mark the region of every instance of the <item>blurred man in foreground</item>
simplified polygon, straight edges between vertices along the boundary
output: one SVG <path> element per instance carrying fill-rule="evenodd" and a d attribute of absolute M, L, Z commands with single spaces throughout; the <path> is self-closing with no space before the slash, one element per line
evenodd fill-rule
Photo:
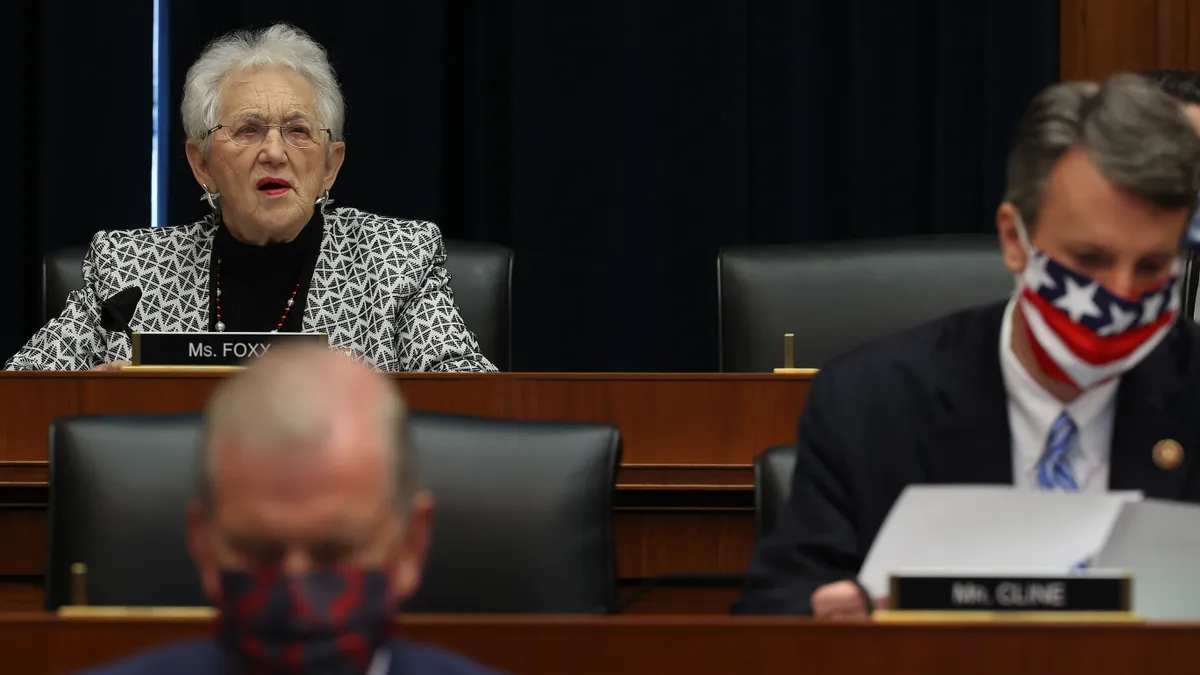
<path fill-rule="evenodd" d="M 1104 83 L 1063 83 L 1039 93 L 1021 120 L 1008 161 L 1005 197 L 995 216 L 1005 266 L 1014 274 L 1017 288 L 1009 301 L 962 312 L 862 347 L 833 361 L 815 377 L 799 429 L 798 455 L 791 496 L 774 531 L 760 543 L 744 595 L 733 610 L 742 613 L 793 613 L 851 619 L 865 617 L 888 598 L 868 598 L 855 580 L 882 523 L 903 489 L 909 484 L 1010 484 L 1022 489 L 1074 491 L 1141 490 L 1147 498 L 1200 502 L 1200 471 L 1196 470 L 1200 423 L 1200 328 L 1180 316 L 1181 260 L 1186 228 L 1200 190 L 1200 139 L 1180 104 L 1145 78 L 1127 74 Z M 1153 450 L 1166 438 L 1175 444 L 1167 462 Z"/>
<path fill-rule="evenodd" d="M 218 639 L 170 646 L 97 671 L 93 675 L 216 675 L 250 673 L 297 673 L 331 675 L 482 675 L 488 671 L 453 655 L 388 638 L 397 606 L 417 589 L 431 530 L 432 500 L 419 489 L 414 452 L 406 438 L 404 402 L 389 382 L 343 356 L 322 348 L 278 348 L 219 387 L 206 412 L 205 442 L 199 463 L 196 501 L 189 514 L 188 541 L 207 594 L 220 612 Z"/>

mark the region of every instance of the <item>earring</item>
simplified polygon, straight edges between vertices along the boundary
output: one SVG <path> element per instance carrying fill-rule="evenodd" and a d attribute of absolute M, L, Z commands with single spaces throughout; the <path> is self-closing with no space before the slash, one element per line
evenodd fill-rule
<path fill-rule="evenodd" d="M 335 201 L 330 198 L 330 189 L 325 187 L 323 196 L 319 197 L 315 200 L 315 204 L 319 206 L 323 213 L 329 205 Z"/>
<path fill-rule="evenodd" d="M 209 206 L 214 212 L 218 212 L 219 208 L 216 201 L 220 196 L 219 192 L 214 193 L 209 191 L 209 189 L 206 184 L 201 184 L 204 189 L 204 194 L 200 197 L 201 201 L 207 201 Z"/>

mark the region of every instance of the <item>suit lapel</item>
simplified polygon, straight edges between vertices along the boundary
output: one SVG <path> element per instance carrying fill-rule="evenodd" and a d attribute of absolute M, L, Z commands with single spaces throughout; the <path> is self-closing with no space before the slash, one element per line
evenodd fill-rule
<path fill-rule="evenodd" d="M 324 224 L 321 247 L 314 270 L 304 310 L 303 332 L 327 332 L 331 346 L 352 344 L 352 336 L 342 328 L 349 323 L 338 320 L 348 313 L 352 315 L 350 308 L 344 306 L 347 301 L 345 288 L 350 270 L 346 267 L 353 263 L 345 251 L 349 245 L 339 218 L 334 214 L 322 214 Z"/>
<path fill-rule="evenodd" d="M 394 639 L 387 644 L 388 652 L 388 667 L 386 671 L 380 673 L 380 675 L 403 675 L 418 672 L 421 665 L 415 661 L 413 650 L 409 648 L 402 640 Z M 374 671 L 376 668 L 373 661 L 372 670 L 367 675 L 375 675 Z"/>
<path fill-rule="evenodd" d="M 205 332 L 209 330 L 210 294 L 210 274 L 213 240 L 216 230 L 215 222 L 207 222 L 199 230 L 190 258 L 184 262 L 185 266 L 180 275 L 188 280 L 184 288 L 179 291 L 180 301 L 179 332 Z"/>
<path fill-rule="evenodd" d="M 1175 366 L 1176 360 L 1170 345 L 1178 340 L 1179 327 L 1176 332 L 1141 363 L 1123 377 L 1118 389 L 1111 451 L 1109 487 L 1114 490 L 1142 490 L 1147 498 L 1178 499 L 1183 498 L 1188 476 L 1196 464 L 1197 440 L 1187 420 L 1195 414 L 1185 409 L 1184 381 Z M 1182 462 L 1174 468 L 1163 469 L 1155 463 L 1154 450 L 1159 441 L 1174 440 L 1184 448 Z"/>
<path fill-rule="evenodd" d="M 139 275 L 152 279 L 151 289 L 155 297 L 152 301 L 143 300 L 136 309 L 131 324 L 135 330 L 146 332 L 204 332 L 208 330 L 210 287 L 210 267 L 213 238 L 217 225 L 211 218 L 174 235 L 152 242 L 155 249 L 145 256 L 153 264 Z"/>
<path fill-rule="evenodd" d="M 144 296 L 131 317 L 130 327 L 133 332 L 203 332 L 208 330 L 209 302 L 209 272 L 215 221 L 211 218 L 193 226 L 181 226 L 169 236 L 138 241 L 136 251 L 126 252 L 126 257 L 134 261 L 126 271 L 127 283 L 118 284 L 118 289 L 137 284 L 153 297 Z M 108 336 L 104 351 L 103 361 L 128 360 L 132 359 L 132 349 L 128 338 L 123 333 L 113 333 Z"/>
<path fill-rule="evenodd" d="M 1013 480 L 1011 439 L 1007 407 L 1007 398 L 999 361 L 1000 335 L 1005 305 L 1000 304 L 947 319 L 932 365 L 936 377 L 931 420 L 931 439 L 923 448 L 925 474 L 932 484 L 974 483 L 1011 484 Z"/>

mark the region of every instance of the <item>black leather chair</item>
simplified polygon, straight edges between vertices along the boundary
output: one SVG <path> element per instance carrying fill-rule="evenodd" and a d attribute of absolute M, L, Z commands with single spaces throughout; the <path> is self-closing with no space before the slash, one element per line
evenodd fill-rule
<path fill-rule="evenodd" d="M 754 461 L 755 507 L 755 516 L 757 537 L 761 539 L 774 529 L 780 510 L 790 497 L 793 473 L 795 469 L 797 448 L 793 445 L 782 445 L 769 448 L 757 456 Z"/>
<path fill-rule="evenodd" d="M 718 259 L 719 333 L 720 367 L 723 372 L 768 372 L 783 365 L 783 334 L 795 333 L 795 367 L 821 367 L 828 359 L 863 342 L 929 321 L 957 309 L 1002 300 L 1012 295 L 1014 276 L 1004 267 L 996 235 L 940 235 L 795 246 L 734 247 L 721 250 Z"/>
<path fill-rule="evenodd" d="M 71 603 L 71 566 L 76 563 L 87 564 L 87 604 L 109 606 L 204 606 L 207 602 L 187 550 L 184 515 L 194 487 L 195 452 L 201 440 L 198 414 L 175 415 L 85 416 L 57 420 L 50 428 L 50 539 L 44 603 L 48 611 Z"/>
<path fill-rule="evenodd" d="M 445 243 L 448 256 L 446 267 L 452 276 L 451 285 L 460 313 L 466 325 L 476 336 L 482 352 L 502 371 L 511 368 L 511 289 L 513 250 L 499 244 L 446 239 Z M 71 292 L 82 287 L 84 282 L 81 269 L 86 247 L 71 247 L 51 252 L 43 258 L 41 313 L 42 324 L 61 313 Z"/>
<path fill-rule="evenodd" d="M 436 499 L 434 534 L 428 565 L 418 593 L 405 604 L 404 611 L 434 613 L 603 613 L 613 606 L 616 593 L 616 574 L 612 527 L 613 495 L 621 451 L 619 429 L 606 425 L 509 421 L 418 412 L 412 414 L 412 439 L 420 452 L 421 470 Z"/>
<path fill-rule="evenodd" d="M 511 326 L 513 251 L 500 244 L 447 239 L 445 243 L 448 257 L 445 266 L 451 276 L 450 285 L 465 325 L 474 333 L 479 343 L 481 352 L 502 371 L 510 370 L 512 357 Z"/>
<path fill-rule="evenodd" d="M 450 613 L 601 613 L 614 605 L 616 579 L 612 532 L 612 498 L 621 449 L 619 430 L 608 425 L 508 421 L 414 412 L 409 423 L 425 482 L 436 495 L 434 540 L 420 592 L 407 603 L 404 611 Z M 71 602 L 71 568 L 74 563 L 87 564 L 87 604 L 111 606 L 200 606 L 207 605 L 186 548 L 184 514 L 194 486 L 195 452 L 200 440 L 200 416 L 192 415 L 84 416 L 57 420 L 51 430 L 50 544 L 45 606 L 49 611 Z"/>
<path fill-rule="evenodd" d="M 42 271 L 41 321 L 43 325 L 52 318 L 57 317 L 65 307 L 70 293 L 83 287 L 82 264 L 87 247 L 71 247 L 50 252 L 43 258 Z"/>

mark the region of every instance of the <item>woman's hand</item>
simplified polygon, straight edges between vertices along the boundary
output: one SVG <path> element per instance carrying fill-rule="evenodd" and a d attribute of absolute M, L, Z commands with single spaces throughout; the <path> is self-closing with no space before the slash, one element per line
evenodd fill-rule
<path fill-rule="evenodd" d="M 93 371 L 102 372 L 120 371 L 125 367 L 131 365 L 129 362 L 123 361 L 114 361 L 116 362 L 107 363 L 96 366 L 89 370 Z"/>

